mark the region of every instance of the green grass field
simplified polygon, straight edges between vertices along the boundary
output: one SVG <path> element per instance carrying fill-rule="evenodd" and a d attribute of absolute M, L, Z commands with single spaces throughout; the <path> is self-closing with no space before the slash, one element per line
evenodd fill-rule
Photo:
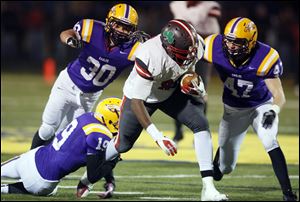
<path fill-rule="evenodd" d="M 111 200 L 180 200 L 184 201 L 193 200 L 200 200 L 201 188 L 202 184 L 192 145 L 192 136 L 186 127 L 185 130 L 185 139 L 179 143 L 178 155 L 174 158 L 167 157 L 150 139 L 144 132 L 133 149 L 122 156 L 124 160 L 117 165 L 115 172 L 117 183 L 117 189 L 115 195 Z M 29 149 L 31 138 L 40 125 L 42 113 L 52 87 L 44 83 L 41 75 L 21 74 L 21 75 L 1 73 L 1 162 Z M 280 188 L 267 155 L 257 137 L 251 128 L 243 143 L 239 157 L 237 168 L 234 172 L 215 184 L 219 191 L 226 193 L 232 201 L 275 201 L 282 200 Z M 279 134 L 278 138 L 287 160 L 291 182 L 295 190 L 299 194 L 299 99 L 293 95 L 291 81 L 284 81 L 283 86 L 286 94 L 287 102 L 280 114 Z M 208 118 L 213 136 L 214 150 L 217 146 L 217 129 L 223 111 L 221 100 L 222 85 L 217 78 L 212 78 L 208 90 L 209 95 Z M 77 200 L 74 195 L 79 176 L 83 173 L 83 169 L 81 169 L 61 181 L 57 196 L 49 197 L 43 197 L 12 195 L 1 195 L 1 200 Z M 170 118 L 158 111 L 153 115 L 153 121 L 159 129 L 163 130 L 167 136 L 173 137 L 174 123 Z M 100 99 L 112 96 L 122 97 L 122 86 L 125 78 L 121 78 L 107 88 Z M 102 191 L 103 180 L 95 185 L 94 190 L 85 200 L 97 200 L 97 192 Z M 1 183 L 10 182 L 3 178 Z"/>

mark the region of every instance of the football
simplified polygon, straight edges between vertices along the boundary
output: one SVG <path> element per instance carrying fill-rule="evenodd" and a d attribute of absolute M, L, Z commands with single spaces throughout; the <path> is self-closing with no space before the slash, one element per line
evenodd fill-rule
<path fill-rule="evenodd" d="M 182 78 L 180 83 L 181 91 L 186 94 L 190 93 L 190 88 L 193 88 L 194 87 L 192 81 L 195 80 L 198 86 L 200 83 L 200 78 L 197 73 L 193 72 L 188 72 L 190 73 L 186 73 Z"/>

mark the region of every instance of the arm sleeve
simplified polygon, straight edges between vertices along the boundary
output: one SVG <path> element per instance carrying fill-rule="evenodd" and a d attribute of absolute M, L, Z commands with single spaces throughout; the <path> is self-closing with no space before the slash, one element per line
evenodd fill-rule
<path fill-rule="evenodd" d="M 103 166 L 105 161 L 105 152 L 100 152 L 97 154 L 91 154 L 87 155 L 87 177 L 89 182 L 93 184 L 94 183 L 101 179 L 103 176 L 103 172 L 101 172 Z"/>
<path fill-rule="evenodd" d="M 105 141 L 109 140 L 110 138 L 105 136 L 105 135 L 100 133 L 94 132 L 93 132 L 88 135 L 86 139 L 87 147 L 87 165 L 86 163 L 87 169 L 87 175 L 89 182 L 94 183 L 101 179 L 103 177 L 104 173 L 102 172 L 103 166 L 105 163 L 105 151 L 106 146 L 102 146 L 106 144 Z"/>

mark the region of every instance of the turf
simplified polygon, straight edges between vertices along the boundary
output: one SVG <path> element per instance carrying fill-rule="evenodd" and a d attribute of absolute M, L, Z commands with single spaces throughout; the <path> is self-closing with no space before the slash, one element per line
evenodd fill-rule
<path fill-rule="evenodd" d="M 201 187 L 202 185 L 199 173 L 198 164 L 196 163 L 192 144 L 192 137 L 188 130 L 184 127 L 185 137 L 183 141 L 179 143 L 179 152 L 177 157 L 170 160 L 155 145 L 148 141 L 147 136 L 143 135 L 132 150 L 124 155 L 124 160 L 117 165 L 115 172 L 117 183 L 116 193 L 111 200 L 183 200 L 200 200 Z M 1 73 L 1 162 L 28 149 L 31 139 L 41 122 L 41 116 L 51 90 L 51 85 L 47 85 L 40 75 Z M 218 190 L 228 194 L 231 201 L 277 201 L 282 199 L 280 188 L 267 155 L 257 137 L 251 128 L 243 143 L 236 170 L 220 182 L 215 183 Z M 295 190 L 299 193 L 299 99 L 293 95 L 292 82 L 287 80 L 283 82 L 287 103 L 280 113 L 279 140 L 286 157 L 292 184 Z M 83 173 L 83 168 L 62 180 L 56 196 L 44 197 L 13 195 L 1 195 L 1 200 L 55 200 L 59 201 L 68 200 L 77 200 L 74 195 L 79 176 Z M 209 95 L 208 114 L 208 119 L 213 136 L 214 149 L 217 145 L 217 134 L 218 126 L 223 110 L 221 99 L 222 85 L 218 78 L 212 78 L 208 90 Z M 170 137 L 172 137 L 174 128 L 173 120 L 158 111 L 152 117 L 153 122 Z M 100 99 L 112 96 L 122 97 L 122 88 L 126 74 L 106 88 Z M 95 184 L 94 191 L 102 191 L 103 181 Z M 92 192 L 85 200 L 98 200 L 98 196 Z M 70 190 L 63 186 L 74 186 Z"/>
<path fill-rule="evenodd" d="M 195 200 L 200 200 L 200 196 L 202 185 L 197 164 L 188 162 L 156 161 L 127 161 L 125 160 L 118 163 L 115 172 L 117 186 L 116 193 L 110 200 L 180 200 L 184 201 Z M 231 201 L 276 201 L 282 199 L 282 195 L 276 178 L 273 173 L 271 165 L 239 164 L 234 172 L 215 184 L 219 191 L 228 194 Z M 75 187 L 67 189 L 63 186 L 76 186 L 79 178 L 84 170 L 81 169 L 76 172 L 71 174 L 68 178 L 64 178 L 61 182 L 56 196 L 46 197 L 11 195 L 1 195 L 1 200 L 78 200 L 75 196 Z M 299 183 L 298 172 L 299 170 L 297 165 L 289 165 L 289 172 L 293 187 L 297 188 L 296 191 L 298 192 Z M 96 192 L 103 191 L 103 181 L 96 183 L 93 190 Z M 80 200 L 98 200 L 97 193 L 92 193 L 86 198 Z M 2 154 L 2 161 L 13 156 L 11 155 Z"/>

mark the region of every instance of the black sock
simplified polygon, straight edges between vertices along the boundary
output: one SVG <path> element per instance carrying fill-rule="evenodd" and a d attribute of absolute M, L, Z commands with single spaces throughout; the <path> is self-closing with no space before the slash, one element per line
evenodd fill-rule
<path fill-rule="evenodd" d="M 284 194 L 291 192 L 292 192 L 292 190 L 290 180 L 288 174 L 287 166 L 285 158 L 283 153 L 279 146 L 278 147 L 268 152 L 271 159 L 273 168 L 279 182 L 282 190 Z"/>
<path fill-rule="evenodd" d="M 39 135 L 39 132 L 37 131 L 34 136 L 32 140 L 31 148 L 29 149 L 33 149 L 45 144 L 46 141 L 42 140 Z"/>
<path fill-rule="evenodd" d="M 200 171 L 202 178 L 210 176 L 212 177 L 213 175 L 213 170 L 207 170 L 205 171 Z"/>
<path fill-rule="evenodd" d="M 19 194 L 30 194 L 24 187 L 23 183 L 21 182 L 16 182 L 18 183 L 9 184 L 8 187 L 8 193 Z"/>
<path fill-rule="evenodd" d="M 104 177 L 107 183 L 113 183 L 114 184 L 115 183 L 115 179 L 113 175 L 113 170 L 110 168 L 106 168 L 107 170 L 105 173 Z"/>

